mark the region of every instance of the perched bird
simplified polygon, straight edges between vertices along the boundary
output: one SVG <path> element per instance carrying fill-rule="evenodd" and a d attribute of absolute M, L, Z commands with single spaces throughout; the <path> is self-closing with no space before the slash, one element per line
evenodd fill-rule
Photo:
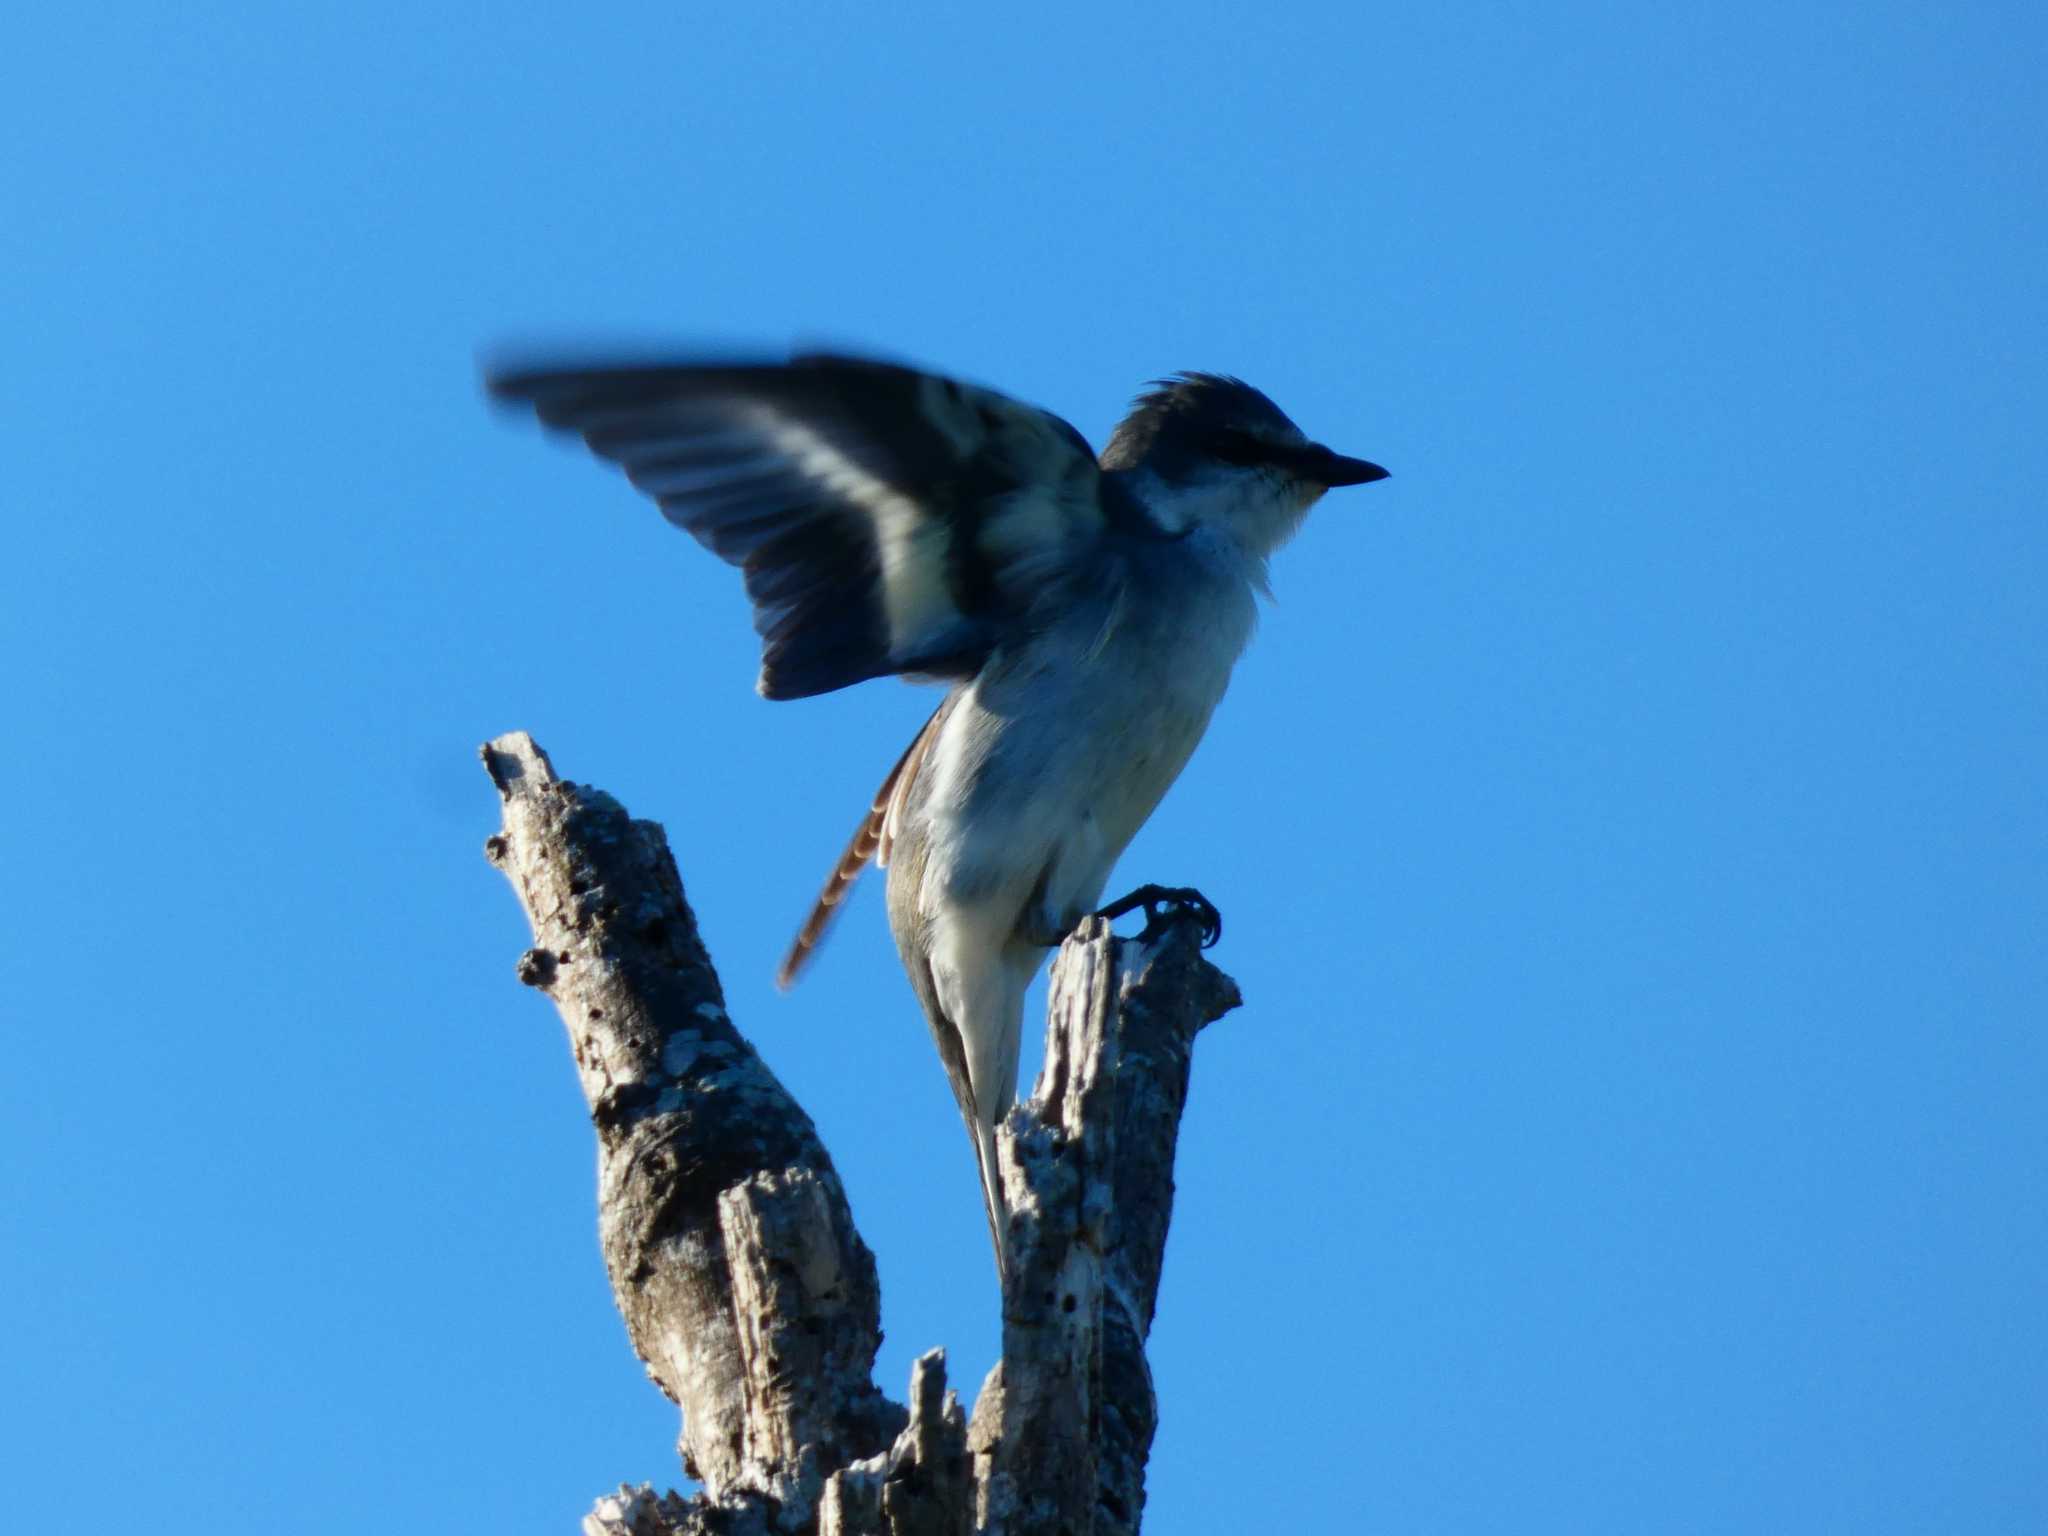
<path fill-rule="evenodd" d="M 811 355 L 784 364 L 513 368 L 490 374 L 490 392 L 582 437 L 711 551 L 743 569 L 764 651 L 757 690 L 770 700 L 812 696 L 886 673 L 945 680 L 950 690 L 883 783 L 780 970 L 784 986 L 800 972 L 863 866 L 886 866 L 889 925 L 974 1143 L 999 1270 L 1004 1272 L 1007 1211 L 995 1163 L 995 1128 L 1015 1097 L 1024 991 L 1050 948 L 1097 907 L 1114 863 L 1186 764 L 1251 634 L 1269 559 L 1328 488 L 1381 480 L 1386 470 L 1311 442 L 1263 393 L 1233 378 L 1186 372 L 1151 387 L 1114 432 L 1100 458 L 1065 420 L 985 389 L 888 363 Z M 1144 887 L 1105 912 L 1177 902 L 1216 916 L 1195 893 Z"/>

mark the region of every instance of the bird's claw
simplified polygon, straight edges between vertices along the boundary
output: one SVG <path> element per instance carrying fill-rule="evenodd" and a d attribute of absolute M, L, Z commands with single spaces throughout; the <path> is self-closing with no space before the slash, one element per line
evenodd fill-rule
<path fill-rule="evenodd" d="M 1192 920 L 1199 924 L 1202 949 L 1209 949 L 1219 942 L 1222 934 L 1222 918 L 1214 905 L 1193 888 L 1171 888 L 1147 883 L 1100 909 L 1095 915 L 1106 920 L 1113 920 L 1140 908 L 1145 910 L 1146 924 L 1139 937 L 1144 942 L 1155 940 L 1168 924 Z"/>

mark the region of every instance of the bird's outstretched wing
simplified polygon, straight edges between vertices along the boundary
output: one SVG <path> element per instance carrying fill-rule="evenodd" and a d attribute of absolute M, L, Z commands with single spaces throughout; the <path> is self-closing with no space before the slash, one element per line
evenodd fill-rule
<path fill-rule="evenodd" d="M 528 405 L 549 425 L 578 433 L 708 548 L 743 570 L 764 650 L 758 691 L 772 699 L 811 696 L 889 672 L 967 677 L 1066 572 L 1089 558 L 1106 527 L 1102 476 L 1087 442 L 1064 420 L 996 393 L 897 365 L 818 355 L 770 365 L 516 368 L 491 373 L 487 386 L 499 400 Z"/>

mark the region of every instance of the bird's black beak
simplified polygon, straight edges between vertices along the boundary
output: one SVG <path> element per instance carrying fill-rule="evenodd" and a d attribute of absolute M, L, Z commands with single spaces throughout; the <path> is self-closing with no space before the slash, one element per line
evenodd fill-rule
<path fill-rule="evenodd" d="M 1388 478 L 1390 472 L 1375 463 L 1337 454 L 1320 445 L 1314 445 L 1304 455 L 1299 470 L 1302 478 L 1330 487 L 1364 484 Z"/>

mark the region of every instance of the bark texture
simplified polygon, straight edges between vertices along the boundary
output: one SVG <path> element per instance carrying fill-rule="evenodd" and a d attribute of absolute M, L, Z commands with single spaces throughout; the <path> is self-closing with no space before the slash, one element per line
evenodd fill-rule
<path fill-rule="evenodd" d="M 1192 925 L 1173 925 L 1153 943 L 1119 939 L 1094 919 L 1070 936 L 1054 964 L 1045 1066 L 1030 1100 L 1013 1110 L 998 1138 L 999 1166 L 1013 1214 L 1012 1267 L 1003 1292 L 1003 1352 L 968 1421 L 936 1349 L 915 1362 L 907 1407 L 892 1403 L 871 1380 L 880 1334 L 877 1271 L 814 1126 L 733 1026 L 660 827 L 630 817 L 609 795 L 561 780 L 531 738 L 515 732 L 485 746 L 482 757 L 503 802 L 504 827 L 485 846 L 524 904 L 535 934 L 517 972 L 558 1006 L 598 1136 L 600 1241 L 618 1304 L 648 1374 L 681 1407 L 683 1468 L 704 1487 L 696 1497 L 626 1488 L 600 1499 L 583 1526 L 593 1536 L 702 1532 L 843 1536 L 1135 1532 L 1156 1412 L 1143 1346 L 1151 1325 L 1171 1204 L 1171 1170 L 1196 1032 L 1239 1002 L 1234 984 L 1202 959 Z"/>

